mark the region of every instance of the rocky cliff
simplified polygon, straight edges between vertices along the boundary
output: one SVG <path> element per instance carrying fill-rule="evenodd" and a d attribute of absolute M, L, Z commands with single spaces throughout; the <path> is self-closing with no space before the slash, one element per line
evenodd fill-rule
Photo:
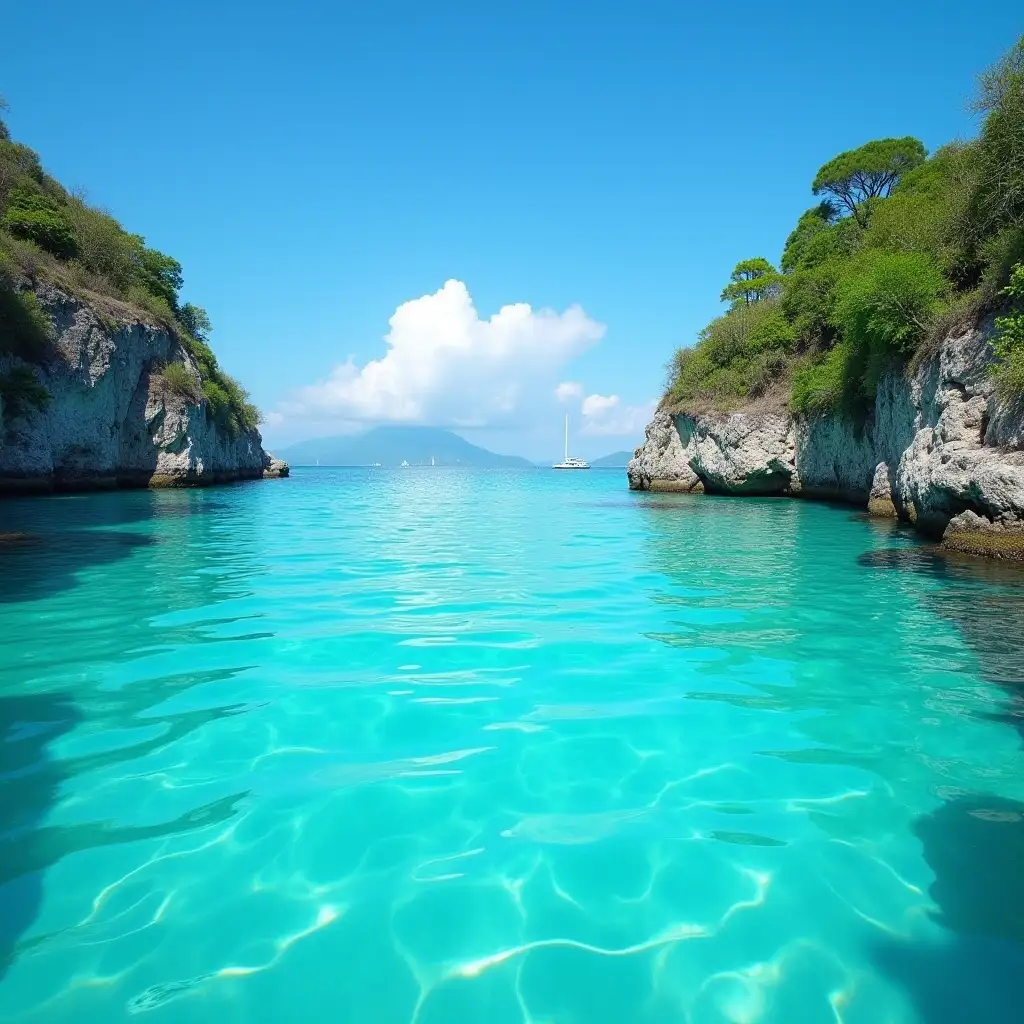
<path fill-rule="evenodd" d="M 89 305 L 49 285 L 39 284 L 35 290 L 41 307 L 53 323 L 52 345 L 42 365 L 29 367 L 50 397 L 44 408 L 0 406 L 0 493 L 98 488 L 194 485 L 288 475 L 288 466 L 264 452 L 258 430 L 241 431 L 235 436 L 212 420 L 198 395 L 199 371 L 189 354 L 168 330 L 145 321 L 125 307 Z M 195 383 L 195 394 L 181 394 L 160 374 L 163 367 L 181 362 Z M 0 378 L 22 362 L 14 357 L 0 356 Z"/>
<path fill-rule="evenodd" d="M 873 418 L 858 426 L 835 414 L 798 418 L 784 411 L 695 414 L 658 410 L 627 470 L 630 488 L 734 494 L 783 495 L 837 499 L 860 505 L 873 514 L 900 517 L 951 549 L 1024 560 L 1024 407 L 997 398 L 988 372 L 991 365 L 990 324 L 950 334 L 912 371 L 889 375 L 880 382 Z"/>

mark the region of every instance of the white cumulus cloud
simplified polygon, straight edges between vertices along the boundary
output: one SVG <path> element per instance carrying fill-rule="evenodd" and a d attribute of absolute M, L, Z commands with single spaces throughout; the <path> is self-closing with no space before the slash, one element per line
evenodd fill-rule
<path fill-rule="evenodd" d="M 654 400 L 640 405 L 623 405 L 618 395 L 608 395 L 592 394 L 583 399 L 581 410 L 584 422 L 582 433 L 593 436 L 616 435 L 636 435 L 641 433 L 653 414 L 656 404 Z"/>
<path fill-rule="evenodd" d="M 580 397 L 582 393 L 582 386 L 579 382 L 569 381 L 565 381 L 558 384 L 554 391 L 554 395 L 559 402 L 566 402 L 572 399 Z"/>
<path fill-rule="evenodd" d="M 401 304 L 390 318 L 385 355 L 358 367 L 352 358 L 334 368 L 326 379 L 302 389 L 279 408 L 290 417 L 326 417 L 365 422 L 402 422 L 476 426 L 510 418 L 528 394 L 548 393 L 562 365 L 602 337 L 606 328 L 588 317 L 576 304 L 561 312 L 547 309 L 535 310 L 527 303 L 508 304 L 486 320 L 481 318 L 464 283 L 450 279 L 436 292 Z"/>

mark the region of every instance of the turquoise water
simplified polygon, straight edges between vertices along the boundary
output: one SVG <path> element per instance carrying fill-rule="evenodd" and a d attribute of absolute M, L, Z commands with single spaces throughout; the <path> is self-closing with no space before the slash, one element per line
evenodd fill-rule
<path fill-rule="evenodd" d="M 1016 1018 L 1024 967 L 1024 579 L 1012 570 L 941 561 L 907 535 L 839 508 L 788 501 L 629 494 L 622 473 L 298 470 L 292 479 L 206 491 L 109 494 L 0 503 L 0 985 L 0 1018 L 14 1022 L 330 1022 L 594 1024 L 634 1022 L 1001 1022 Z"/>

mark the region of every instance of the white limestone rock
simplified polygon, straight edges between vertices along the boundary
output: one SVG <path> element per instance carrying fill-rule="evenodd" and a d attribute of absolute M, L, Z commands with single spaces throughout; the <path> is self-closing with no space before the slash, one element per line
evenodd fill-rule
<path fill-rule="evenodd" d="M 789 415 L 732 413 L 727 415 L 677 416 L 676 423 L 684 447 L 689 453 L 689 463 L 707 491 L 723 493 L 766 494 L 788 494 L 800 488 L 796 464 L 796 439 L 793 420 Z"/>
<path fill-rule="evenodd" d="M 701 489 L 700 479 L 690 467 L 688 453 L 684 448 L 672 417 L 665 411 L 659 409 L 646 429 L 644 443 L 635 450 L 634 457 L 626 466 L 630 489 L 638 490 L 673 491 L 687 492 Z"/>
<path fill-rule="evenodd" d="M 52 354 L 35 372 L 52 397 L 46 409 L 11 418 L 10 414 L 0 417 L 0 492 L 127 486 L 161 486 L 199 484 L 263 477 L 269 456 L 263 451 L 259 431 L 252 429 L 232 438 L 207 417 L 204 403 L 173 393 L 158 371 L 172 360 L 186 365 L 198 380 L 198 370 L 187 352 L 167 330 L 128 314 L 102 316 L 92 306 L 42 283 L 36 287 L 37 299 L 54 324 Z M 1 357 L 0 373 L 5 373 L 20 360 Z"/>
<path fill-rule="evenodd" d="M 896 518 L 898 514 L 893 499 L 893 483 L 888 463 L 880 462 L 876 467 L 872 482 L 867 508 L 870 514 L 880 517 L 891 518 Z"/>

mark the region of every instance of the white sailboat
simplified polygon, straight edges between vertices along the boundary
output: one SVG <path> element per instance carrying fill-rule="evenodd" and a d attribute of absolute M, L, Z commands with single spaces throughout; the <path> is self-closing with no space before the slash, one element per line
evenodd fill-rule
<path fill-rule="evenodd" d="M 590 467 L 588 463 L 582 459 L 568 456 L 568 415 L 565 416 L 565 446 L 563 462 L 552 466 L 553 469 L 561 469 L 565 470 L 570 469 L 589 469 Z"/>

